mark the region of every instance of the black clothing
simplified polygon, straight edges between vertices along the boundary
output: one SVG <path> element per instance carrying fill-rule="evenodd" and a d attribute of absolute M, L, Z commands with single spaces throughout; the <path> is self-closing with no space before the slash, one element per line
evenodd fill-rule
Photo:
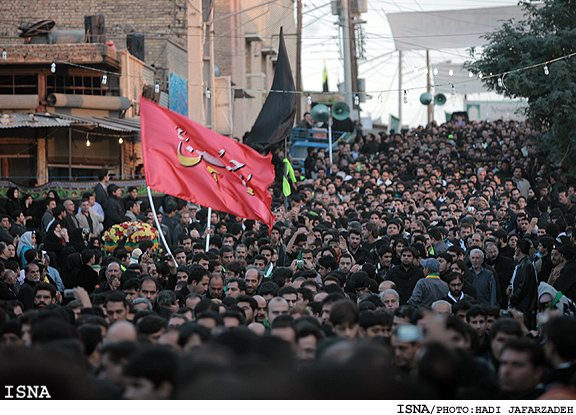
<path fill-rule="evenodd" d="M 514 257 L 515 251 L 513 248 L 508 245 L 505 245 L 507 246 L 503 248 L 499 248 L 500 252 L 500 255 L 503 256 L 507 257 L 512 258 Z"/>
<path fill-rule="evenodd" d="M 407 270 L 401 265 L 396 265 L 388 273 L 386 279 L 392 281 L 396 284 L 396 290 L 400 296 L 400 304 L 405 304 L 409 299 L 418 280 L 424 277 L 422 268 L 418 266 L 412 266 Z"/>
<path fill-rule="evenodd" d="M 5 281 L 0 280 L 0 300 L 8 301 L 17 299 L 17 295 L 13 287 L 9 286 Z"/>
<path fill-rule="evenodd" d="M 10 229 L 9 233 L 14 237 L 18 236 L 19 237 L 27 231 L 29 230 L 26 227 L 26 226 L 15 223 L 13 223 Z"/>
<path fill-rule="evenodd" d="M 495 277 L 496 277 L 499 284 L 499 299 L 500 307 L 504 309 L 507 307 L 507 299 L 506 290 L 510 283 L 511 278 L 514 271 L 514 261 L 510 258 L 499 254 L 494 262 L 487 261 L 487 264 L 491 266 L 494 270 Z"/>
<path fill-rule="evenodd" d="M 516 267 L 514 272 L 514 276 L 512 284 L 512 293 L 509 302 L 509 306 L 521 311 L 524 315 L 524 319 L 527 327 L 531 330 L 536 328 L 536 314 L 538 299 L 538 285 L 534 267 L 528 256 L 525 256 Z"/>
<path fill-rule="evenodd" d="M 104 227 L 105 231 L 114 225 L 122 223 L 125 214 L 123 206 L 119 199 L 115 196 L 111 195 L 108 199 L 104 208 L 105 214 Z"/>
<path fill-rule="evenodd" d="M 356 263 L 360 264 L 369 263 L 374 263 L 373 259 L 368 250 L 364 249 L 363 247 L 359 247 L 355 254 L 350 251 L 349 252 L 354 258 Z"/>
<path fill-rule="evenodd" d="M 542 281 L 546 282 L 547 281 L 554 266 L 551 260 L 551 253 L 548 253 L 548 254 L 542 257 L 541 260 L 541 265 L 540 272 L 537 273 L 537 275 L 539 282 L 543 282 Z"/>
<path fill-rule="evenodd" d="M 94 292 L 96 286 L 99 282 L 99 276 L 97 272 L 91 267 L 85 264 L 83 264 L 77 271 L 75 274 L 76 282 L 77 285 L 83 287 L 89 294 Z"/>
<path fill-rule="evenodd" d="M 26 311 L 34 309 L 34 288 L 37 283 L 29 281 L 27 278 L 22 285 L 20 290 L 18 294 L 18 300 L 22 303 L 24 307 L 24 311 Z"/>
<path fill-rule="evenodd" d="M 95 187 L 94 190 L 96 202 L 97 202 L 104 208 L 108 199 L 108 196 L 106 190 L 100 181 Z"/>
<path fill-rule="evenodd" d="M 566 296 L 576 302 L 576 260 L 571 260 L 566 263 L 562 269 L 558 278 L 553 285 L 557 290 L 562 292 Z"/>

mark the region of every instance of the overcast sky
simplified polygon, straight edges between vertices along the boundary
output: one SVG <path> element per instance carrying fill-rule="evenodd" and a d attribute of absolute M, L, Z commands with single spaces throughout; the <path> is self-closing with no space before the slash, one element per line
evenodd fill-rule
<path fill-rule="evenodd" d="M 390 0 L 367 0 L 368 12 L 361 16 L 367 23 L 363 25 L 364 39 L 364 59 L 359 60 L 359 78 L 366 78 L 366 89 L 373 98 L 362 104 L 363 116 L 370 116 L 374 119 L 380 118 L 387 124 L 389 115 L 398 116 L 398 53 L 395 48 L 386 13 L 480 8 L 485 7 L 512 6 L 517 4 L 516 0 Z M 338 36 L 337 16 L 331 14 L 330 3 L 318 0 L 303 0 L 303 35 L 302 58 L 303 89 L 308 90 L 321 90 L 323 63 L 324 58 L 328 69 L 330 90 L 335 91 L 339 82 L 343 82 L 343 64 Z M 426 66 L 425 51 L 403 51 L 403 86 L 409 90 L 407 104 L 403 105 L 403 124 L 414 126 L 426 123 L 426 107 L 419 103 L 419 97 L 426 85 L 426 76 L 423 71 Z M 430 52 L 432 64 L 445 62 L 462 63 L 469 59 L 465 49 L 445 49 Z M 444 112 L 464 110 L 464 97 L 460 93 L 453 97 L 449 95 L 446 105 L 435 109 L 435 120 L 444 122 Z M 501 99 L 493 94 L 470 94 L 467 99 L 472 100 Z M 420 69 L 415 75 L 415 68 Z"/>

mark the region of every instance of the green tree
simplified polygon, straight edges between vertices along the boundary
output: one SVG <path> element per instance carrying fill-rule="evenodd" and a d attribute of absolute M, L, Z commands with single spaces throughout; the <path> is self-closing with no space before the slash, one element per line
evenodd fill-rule
<path fill-rule="evenodd" d="M 472 73 L 483 75 L 482 80 L 489 89 L 510 98 L 526 98 L 528 103 L 525 114 L 529 122 L 540 132 L 535 143 L 539 148 L 547 153 L 548 161 L 562 163 L 572 171 L 576 171 L 576 59 L 576 0 L 522 0 L 518 3 L 524 8 L 524 21 L 507 21 L 500 30 L 485 35 L 488 43 L 477 60 L 465 64 Z"/>

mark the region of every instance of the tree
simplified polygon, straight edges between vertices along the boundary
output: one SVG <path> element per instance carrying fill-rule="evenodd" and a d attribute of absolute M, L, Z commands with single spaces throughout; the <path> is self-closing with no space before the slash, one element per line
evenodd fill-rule
<path fill-rule="evenodd" d="M 546 153 L 549 161 L 561 163 L 576 157 L 576 0 L 522 0 L 518 3 L 525 9 L 524 20 L 517 22 L 507 21 L 500 30 L 484 35 L 488 42 L 479 59 L 465 64 L 472 73 L 482 75 L 482 80 L 489 89 L 510 98 L 527 98 L 528 104 L 525 113 L 528 121 L 540 132 L 534 143 Z M 570 163 L 567 169 L 576 170 L 576 163 Z"/>

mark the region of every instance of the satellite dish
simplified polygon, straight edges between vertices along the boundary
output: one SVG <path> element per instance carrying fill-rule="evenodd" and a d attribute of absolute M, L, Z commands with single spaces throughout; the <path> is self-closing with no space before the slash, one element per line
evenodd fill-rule
<path fill-rule="evenodd" d="M 421 95 L 419 99 L 422 105 L 430 105 L 432 102 L 433 98 L 431 94 L 427 92 L 426 92 L 422 94 Z"/>
<path fill-rule="evenodd" d="M 342 102 L 336 102 L 332 107 L 332 113 L 333 117 L 337 120 L 343 120 L 347 119 L 350 114 L 350 109 L 348 105 L 346 103 Z"/>
<path fill-rule="evenodd" d="M 440 106 L 442 106 L 446 103 L 447 99 L 445 95 L 441 93 L 438 94 L 434 96 L 434 104 Z"/>
<path fill-rule="evenodd" d="M 311 115 L 314 121 L 316 122 L 323 123 L 327 121 L 328 121 L 330 115 L 328 114 L 330 113 L 329 109 L 326 105 L 322 104 L 318 104 L 313 107 L 311 111 Z"/>

